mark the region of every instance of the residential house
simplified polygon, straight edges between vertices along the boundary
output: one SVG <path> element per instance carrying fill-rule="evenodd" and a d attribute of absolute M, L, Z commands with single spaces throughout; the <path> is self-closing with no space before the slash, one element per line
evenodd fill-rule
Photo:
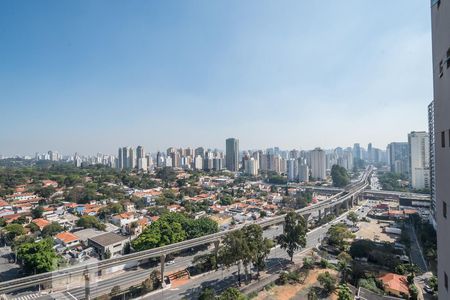
<path fill-rule="evenodd" d="M 94 248 L 99 255 L 99 256 L 103 258 L 107 258 L 108 251 L 112 257 L 123 254 L 124 245 L 128 242 L 128 238 L 124 236 L 110 232 L 87 239 L 88 241 L 88 246 Z"/>
<path fill-rule="evenodd" d="M 408 286 L 407 277 L 402 275 L 400 275 L 393 273 L 388 273 L 378 278 L 383 284 L 384 290 L 386 292 L 390 294 L 398 297 L 409 296 L 409 290 Z"/>
<path fill-rule="evenodd" d="M 38 219 L 33 219 L 31 222 L 38 226 L 39 230 L 43 231 L 41 230 L 46 226 L 50 224 L 50 222 L 42 218 L 36 218 Z"/>
<path fill-rule="evenodd" d="M 72 233 L 66 231 L 64 232 L 58 233 L 55 238 L 58 244 L 60 244 L 66 247 L 72 247 L 80 244 L 80 241 L 78 237 Z"/>

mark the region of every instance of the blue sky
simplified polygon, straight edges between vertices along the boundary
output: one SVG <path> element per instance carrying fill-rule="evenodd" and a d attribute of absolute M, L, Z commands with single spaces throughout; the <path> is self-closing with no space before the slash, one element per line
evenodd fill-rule
<path fill-rule="evenodd" d="M 224 148 L 225 138 L 232 136 L 240 138 L 241 148 L 264 148 L 275 146 L 286 148 L 309 149 L 319 145 L 325 148 L 372 142 L 377 147 L 384 148 L 388 142 L 406 140 L 409 130 L 427 130 L 427 106 L 432 98 L 431 42 L 429 2 L 420 0 L 382 1 L 342 0 L 316 1 L 264 1 L 260 0 L 194 1 L 58 1 L 29 1 L 0 1 L 0 154 L 29 154 L 53 149 L 65 153 L 115 153 L 118 146 L 143 144 L 149 151 L 175 146 L 202 146 Z"/>

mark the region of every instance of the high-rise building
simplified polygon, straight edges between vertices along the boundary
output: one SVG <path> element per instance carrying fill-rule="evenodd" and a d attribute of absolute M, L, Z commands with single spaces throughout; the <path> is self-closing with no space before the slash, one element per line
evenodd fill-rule
<path fill-rule="evenodd" d="M 432 27 L 432 44 L 434 107 L 435 153 L 435 168 L 436 204 L 438 251 L 438 273 L 439 299 L 450 299 L 449 283 L 450 269 L 450 238 L 448 234 L 450 227 L 450 216 L 447 209 L 448 209 L 450 190 L 449 177 L 450 179 L 450 66 L 450 1 L 446 0 L 432 0 L 431 5 Z"/>
<path fill-rule="evenodd" d="M 353 169 L 353 152 L 348 150 L 344 150 L 342 153 L 341 157 L 338 158 L 337 164 L 342 167 L 349 171 Z"/>
<path fill-rule="evenodd" d="M 148 170 L 148 166 L 147 159 L 146 157 L 142 157 L 142 158 L 137 159 L 137 169 L 139 170 L 146 171 Z"/>
<path fill-rule="evenodd" d="M 229 171 L 236 172 L 239 170 L 239 140 L 235 138 L 228 138 L 226 141 L 226 167 Z"/>
<path fill-rule="evenodd" d="M 410 177 L 410 185 L 415 189 L 428 189 L 430 186 L 429 153 L 429 137 L 427 132 L 412 132 L 408 134 L 409 154 L 409 163 L 410 169 L 409 173 Z"/>
<path fill-rule="evenodd" d="M 301 158 L 300 157 L 298 164 L 298 178 L 300 182 L 309 182 L 309 168 L 307 164 L 305 159 Z"/>
<path fill-rule="evenodd" d="M 359 143 L 355 143 L 353 147 L 353 155 L 354 159 L 358 160 L 362 159 L 362 155 L 361 148 Z"/>
<path fill-rule="evenodd" d="M 311 176 L 315 179 L 322 180 L 326 179 L 326 158 L 325 151 L 319 148 L 316 148 L 310 152 L 311 158 Z"/>
<path fill-rule="evenodd" d="M 145 149 L 141 146 L 138 146 L 136 149 L 136 159 L 138 160 L 145 157 L 144 150 Z"/>
<path fill-rule="evenodd" d="M 156 165 L 158 168 L 163 167 L 165 166 L 164 157 L 163 153 L 162 153 L 159 151 L 158 150 L 156 157 Z"/>
<path fill-rule="evenodd" d="M 199 156 L 203 158 L 205 154 L 205 151 L 203 147 L 200 147 L 196 148 L 194 152 L 195 152 L 195 156 Z"/>
<path fill-rule="evenodd" d="M 390 166 L 390 171 L 395 173 L 404 175 L 408 175 L 409 171 L 409 144 L 406 142 L 393 142 L 388 145 L 387 149 L 388 157 L 388 163 Z"/>
<path fill-rule="evenodd" d="M 122 169 L 128 169 L 129 167 L 128 149 L 127 147 L 123 147 L 122 150 Z"/>
<path fill-rule="evenodd" d="M 120 171 L 121 170 L 124 168 L 123 159 L 123 155 L 122 148 L 119 148 L 118 151 L 118 160 L 117 167 Z"/>
<path fill-rule="evenodd" d="M 172 167 L 177 168 L 181 167 L 181 157 L 179 152 L 177 151 L 173 152 L 171 152 L 170 155 L 172 163 Z"/>
<path fill-rule="evenodd" d="M 294 158 L 293 158 L 286 160 L 286 166 L 287 180 L 291 182 L 296 181 L 298 178 L 298 160 Z"/>
<path fill-rule="evenodd" d="M 244 170 L 246 174 L 254 176 L 258 175 L 258 162 L 255 158 L 251 157 L 244 161 Z"/>
<path fill-rule="evenodd" d="M 135 169 L 136 167 L 137 162 L 136 157 L 136 153 L 134 149 L 135 148 L 130 147 L 128 150 L 128 161 L 129 159 L 128 165 L 128 169 Z"/>
<path fill-rule="evenodd" d="M 202 170 L 203 168 L 203 159 L 201 155 L 197 155 L 194 159 L 194 169 L 197 170 Z"/>
<path fill-rule="evenodd" d="M 372 163 L 373 161 L 373 155 L 374 157 L 372 143 L 370 143 L 368 144 L 367 153 L 367 159 L 369 163 Z"/>

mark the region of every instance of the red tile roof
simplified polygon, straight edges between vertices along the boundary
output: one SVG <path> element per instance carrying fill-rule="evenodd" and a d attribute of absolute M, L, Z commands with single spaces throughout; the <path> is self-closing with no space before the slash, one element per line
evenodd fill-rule
<path fill-rule="evenodd" d="M 32 220 L 33 223 L 37 225 L 40 229 L 42 229 L 46 226 L 50 224 L 50 222 L 44 219 L 40 218 Z"/>
<path fill-rule="evenodd" d="M 383 276 L 379 277 L 379 280 L 383 282 L 383 285 L 387 288 L 392 290 L 397 291 L 406 295 L 409 295 L 409 291 L 406 276 L 400 275 L 393 273 L 388 273 Z"/>
<path fill-rule="evenodd" d="M 56 238 L 62 241 L 66 244 L 79 240 L 78 237 L 73 234 L 69 232 L 61 232 L 56 235 Z"/>

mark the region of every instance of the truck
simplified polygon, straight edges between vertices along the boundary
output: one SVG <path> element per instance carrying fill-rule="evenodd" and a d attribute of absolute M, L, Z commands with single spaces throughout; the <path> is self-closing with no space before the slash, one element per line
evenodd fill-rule
<path fill-rule="evenodd" d="M 385 227 L 384 230 L 385 233 L 389 233 L 399 235 L 401 235 L 402 231 L 400 228 L 390 227 Z"/>

